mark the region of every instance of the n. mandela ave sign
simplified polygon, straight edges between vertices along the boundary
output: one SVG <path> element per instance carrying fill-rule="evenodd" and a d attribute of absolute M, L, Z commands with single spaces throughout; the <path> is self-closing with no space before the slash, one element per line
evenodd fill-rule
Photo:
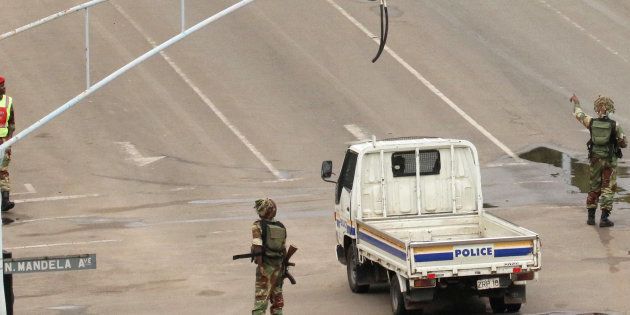
<path fill-rule="evenodd" d="M 5 259 L 4 258 L 3 265 L 4 274 L 31 273 L 36 272 L 67 271 L 93 269 L 96 269 L 96 254 L 86 254 L 84 255 L 54 256 L 48 257 L 23 258 Z"/>

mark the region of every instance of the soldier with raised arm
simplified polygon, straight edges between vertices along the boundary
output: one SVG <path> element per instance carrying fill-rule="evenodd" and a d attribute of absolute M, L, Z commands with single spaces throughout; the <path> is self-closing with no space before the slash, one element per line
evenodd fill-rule
<path fill-rule="evenodd" d="M 600 227 L 610 227 L 615 224 L 609 219 L 613 207 L 614 195 L 617 188 L 616 180 L 617 170 L 617 160 L 622 156 L 620 148 L 625 148 L 627 144 L 626 137 L 620 125 L 609 117 L 609 113 L 615 113 L 614 102 L 609 97 L 599 96 L 594 102 L 594 109 L 598 118 L 592 117 L 583 112 L 578 98 L 575 94 L 569 99 L 574 105 L 574 114 L 577 120 L 585 126 L 590 131 L 590 139 L 587 144 L 589 153 L 590 171 L 590 190 L 587 197 L 586 205 L 588 214 L 587 225 L 595 225 L 595 213 L 599 202 L 601 212 Z"/>

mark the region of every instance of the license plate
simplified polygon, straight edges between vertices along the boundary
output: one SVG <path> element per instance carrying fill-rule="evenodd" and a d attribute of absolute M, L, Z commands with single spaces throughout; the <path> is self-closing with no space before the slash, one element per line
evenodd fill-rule
<path fill-rule="evenodd" d="M 477 280 L 477 289 L 479 290 L 483 290 L 496 288 L 500 288 L 500 279 L 498 278 L 490 278 L 486 279 L 483 279 Z"/>

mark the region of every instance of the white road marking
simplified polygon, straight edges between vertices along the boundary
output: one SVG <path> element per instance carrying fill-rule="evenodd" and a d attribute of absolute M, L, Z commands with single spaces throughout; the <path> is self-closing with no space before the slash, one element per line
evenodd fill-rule
<path fill-rule="evenodd" d="M 295 177 L 297 178 L 292 178 L 284 179 L 286 178 L 274 180 L 266 180 L 261 183 L 271 183 L 286 182 L 290 182 L 302 180 L 304 178 Z"/>
<path fill-rule="evenodd" d="M 91 215 L 79 215 L 77 216 L 70 216 L 54 217 L 42 218 L 26 220 L 20 220 L 15 222 L 14 224 L 19 224 L 35 222 L 44 221 L 49 221 L 60 220 L 71 219 L 89 217 L 93 216 Z"/>
<path fill-rule="evenodd" d="M 33 194 L 37 193 L 37 192 L 32 184 L 28 183 L 24 184 L 24 185 L 26 189 L 26 192 L 24 192 L 12 193 L 13 196 L 18 195 Z"/>
<path fill-rule="evenodd" d="M 132 143 L 128 142 L 115 142 L 123 147 L 123 148 L 131 157 L 127 159 L 133 161 L 137 165 L 141 167 L 150 164 L 166 157 L 164 156 L 146 157 L 142 156 L 136 147 Z"/>
<path fill-rule="evenodd" d="M 515 184 L 524 184 L 541 183 L 555 183 L 555 181 L 547 180 L 545 181 L 527 181 L 515 182 Z"/>
<path fill-rule="evenodd" d="M 629 64 L 629 60 L 626 57 L 622 56 L 619 52 L 607 45 L 601 40 L 597 37 L 591 33 L 582 26 L 576 22 L 559 10 L 554 7 L 545 0 L 540 0 L 538 1 L 549 9 L 553 11 L 569 23 L 582 32 L 594 41 L 604 48 L 613 55 L 618 57 L 625 62 Z"/>
<path fill-rule="evenodd" d="M 470 124 L 491 141 L 509 156 L 518 162 L 522 160 L 510 149 L 478 123 L 451 100 L 434 85 L 403 59 L 394 51 L 386 45 L 385 50 L 399 63 L 408 71 L 413 75 L 433 93 L 441 99 L 468 122 Z M 327 0 L 331 5 L 376 43 L 379 43 L 380 39 L 372 33 L 333 0 Z"/>
<path fill-rule="evenodd" d="M 215 114 L 233 133 L 259 160 L 278 180 L 285 180 L 289 179 L 286 173 L 281 172 L 271 164 L 267 158 L 247 139 L 237 127 L 230 122 L 230 121 L 208 97 L 202 92 L 173 60 L 163 51 L 159 52 L 163 58 L 192 90 L 198 95 L 201 99 Z M 132 25 L 154 48 L 158 45 L 120 6 L 110 1 L 110 2 L 120 14 L 124 16 Z"/>
<path fill-rule="evenodd" d="M 21 199 L 14 200 L 15 203 L 29 203 L 33 202 L 52 201 L 66 200 L 77 199 L 88 198 L 93 197 L 97 197 L 100 195 L 98 194 L 87 194 L 83 195 L 71 195 L 61 196 L 43 197 L 39 198 Z"/>
<path fill-rule="evenodd" d="M 492 163 L 485 166 L 488 168 L 494 168 L 508 166 L 524 166 L 530 164 L 526 162 L 515 162 L 513 163 Z"/>
<path fill-rule="evenodd" d="M 121 242 L 121 240 L 113 240 L 109 239 L 111 240 L 97 240 L 93 241 L 75 242 L 59 243 L 45 244 L 31 245 L 11 247 L 5 247 L 5 249 L 9 250 L 26 249 L 39 248 L 50 247 L 67 246 L 86 245 L 91 244 L 108 243 L 117 242 Z"/>
<path fill-rule="evenodd" d="M 25 188 L 26 188 L 28 193 L 36 193 L 36 191 L 33 185 L 29 183 L 25 183 L 27 184 L 24 184 Z"/>
<path fill-rule="evenodd" d="M 358 140 L 363 140 L 371 138 L 358 126 L 354 124 L 353 124 L 344 125 L 344 127 Z"/>

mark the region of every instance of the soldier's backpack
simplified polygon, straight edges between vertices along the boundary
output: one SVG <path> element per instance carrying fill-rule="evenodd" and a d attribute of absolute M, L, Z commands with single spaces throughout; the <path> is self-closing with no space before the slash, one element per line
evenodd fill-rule
<path fill-rule="evenodd" d="M 616 122 L 606 117 L 591 120 L 589 127 L 591 138 L 587 144 L 589 151 L 589 157 L 612 158 L 613 154 L 614 154 L 620 157 L 621 153 L 617 145 L 616 126 Z"/>
<path fill-rule="evenodd" d="M 262 220 L 260 221 L 264 251 L 264 256 L 273 260 L 280 260 L 284 258 L 285 252 L 286 229 L 282 223 L 278 221 L 272 221 Z"/>

